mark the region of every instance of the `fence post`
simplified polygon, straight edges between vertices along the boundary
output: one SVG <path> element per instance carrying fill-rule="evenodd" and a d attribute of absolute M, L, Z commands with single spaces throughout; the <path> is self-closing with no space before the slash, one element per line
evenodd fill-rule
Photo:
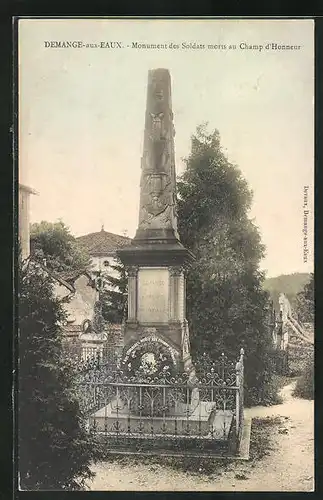
<path fill-rule="evenodd" d="M 240 353 L 241 372 L 240 373 L 240 430 L 242 430 L 242 428 L 244 420 L 244 350 L 245 349 L 241 348 Z"/>
<path fill-rule="evenodd" d="M 236 364 L 236 388 L 237 386 L 236 395 L 236 439 L 238 439 L 239 433 L 240 412 L 240 359 Z"/>
<path fill-rule="evenodd" d="M 239 360 L 236 364 L 236 388 L 237 386 L 236 395 L 236 436 L 238 440 L 240 437 L 241 428 L 243 423 L 243 403 L 244 405 L 243 396 L 244 374 L 244 349 L 241 347 Z"/>

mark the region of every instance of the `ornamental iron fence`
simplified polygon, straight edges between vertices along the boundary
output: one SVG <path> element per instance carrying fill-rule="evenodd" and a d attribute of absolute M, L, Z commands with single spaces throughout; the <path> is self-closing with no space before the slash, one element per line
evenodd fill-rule
<path fill-rule="evenodd" d="M 79 366 L 76 383 L 81 408 L 87 419 L 88 428 L 99 438 L 103 440 L 109 450 L 140 451 L 164 450 L 201 451 L 224 454 L 237 453 L 242 433 L 244 408 L 243 403 L 244 363 L 244 354 L 242 349 L 238 361 L 233 363 L 223 354 L 211 365 L 200 367 L 198 375 L 192 378 L 186 373 L 173 374 L 165 370 L 153 376 L 138 372 L 128 377 L 120 368 L 120 364 L 117 359 L 108 362 L 102 355 L 87 361 Z"/>

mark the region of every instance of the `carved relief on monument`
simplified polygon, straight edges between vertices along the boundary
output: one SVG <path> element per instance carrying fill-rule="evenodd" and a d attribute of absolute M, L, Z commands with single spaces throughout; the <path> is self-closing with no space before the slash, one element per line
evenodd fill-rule
<path fill-rule="evenodd" d="M 176 193 L 175 164 L 173 140 L 173 128 L 170 98 L 170 83 L 169 74 L 164 72 L 158 72 L 152 76 L 148 86 L 148 96 L 144 142 L 144 149 L 142 161 L 141 193 L 139 223 L 141 229 L 172 229 L 177 227 L 175 210 L 176 200 Z"/>
<path fill-rule="evenodd" d="M 156 216 L 158 215 L 169 205 L 171 192 L 170 191 L 171 184 L 168 176 L 164 175 L 153 174 L 146 177 L 146 185 L 147 193 L 149 193 L 145 207 L 149 213 L 151 213 Z"/>
<path fill-rule="evenodd" d="M 137 277 L 139 267 L 137 266 L 130 266 L 126 268 L 126 272 L 127 272 L 129 278 L 133 278 Z"/>
<path fill-rule="evenodd" d="M 154 94 L 156 99 L 162 101 L 164 98 L 164 92 L 162 88 L 158 88 L 158 86 L 156 80 L 153 80 L 154 84 Z"/>
<path fill-rule="evenodd" d="M 165 132 L 163 126 L 163 122 L 164 114 L 163 112 L 160 112 L 156 113 L 150 113 L 150 116 L 152 120 L 151 133 L 151 139 L 154 141 L 158 141 L 165 137 Z"/>
<path fill-rule="evenodd" d="M 169 176 L 162 174 L 152 174 L 146 176 L 142 190 L 140 217 L 140 227 L 163 228 L 173 228 L 172 222 L 173 218 L 172 210 L 173 208 L 171 182 Z"/>
<path fill-rule="evenodd" d="M 130 374 L 139 369 L 143 361 L 146 367 L 148 361 L 153 365 L 157 363 L 161 369 L 167 368 L 169 371 L 172 366 L 176 366 L 177 362 L 176 360 L 177 354 L 175 350 L 165 341 L 154 335 L 150 335 L 143 338 L 134 343 L 126 352 L 122 360 L 123 369 Z"/>
<path fill-rule="evenodd" d="M 144 335 L 151 335 L 155 336 L 157 332 L 157 329 L 154 327 L 143 327 L 141 333 Z"/>
<path fill-rule="evenodd" d="M 169 267 L 170 276 L 181 276 L 183 273 L 183 267 L 181 266 L 173 266 Z"/>

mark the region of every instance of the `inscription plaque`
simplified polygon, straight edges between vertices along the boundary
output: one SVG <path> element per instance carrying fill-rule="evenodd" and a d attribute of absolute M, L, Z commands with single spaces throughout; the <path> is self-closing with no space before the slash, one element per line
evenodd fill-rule
<path fill-rule="evenodd" d="M 168 302 L 169 298 L 169 273 L 168 269 L 158 268 L 141 268 L 138 273 L 138 318 L 139 322 L 148 323 L 155 323 L 167 322 L 169 318 Z"/>

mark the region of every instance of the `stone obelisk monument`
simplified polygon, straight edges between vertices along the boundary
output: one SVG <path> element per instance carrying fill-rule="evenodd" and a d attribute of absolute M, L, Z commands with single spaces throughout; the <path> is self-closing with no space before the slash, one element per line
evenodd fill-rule
<path fill-rule="evenodd" d="M 124 347 L 125 361 L 141 345 L 140 356 L 146 344 L 148 353 L 154 343 L 169 351 L 177 372 L 185 370 L 193 375 L 193 368 L 191 360 L 189 342 L 189 333 L 185 310 L 185 268 L 193 256 L 180 242 L 177 229 L 175 160 L 174 147 L 174 130 L 171 97 L 171 79 L 168 69 L 149 70 L 148 79 L 143 153 L 141 164 L 140 203 L 138 229 L 131 245 L 120 250 L 118 254 L 128 271 L 128 315 L 125 326 Z"/>

